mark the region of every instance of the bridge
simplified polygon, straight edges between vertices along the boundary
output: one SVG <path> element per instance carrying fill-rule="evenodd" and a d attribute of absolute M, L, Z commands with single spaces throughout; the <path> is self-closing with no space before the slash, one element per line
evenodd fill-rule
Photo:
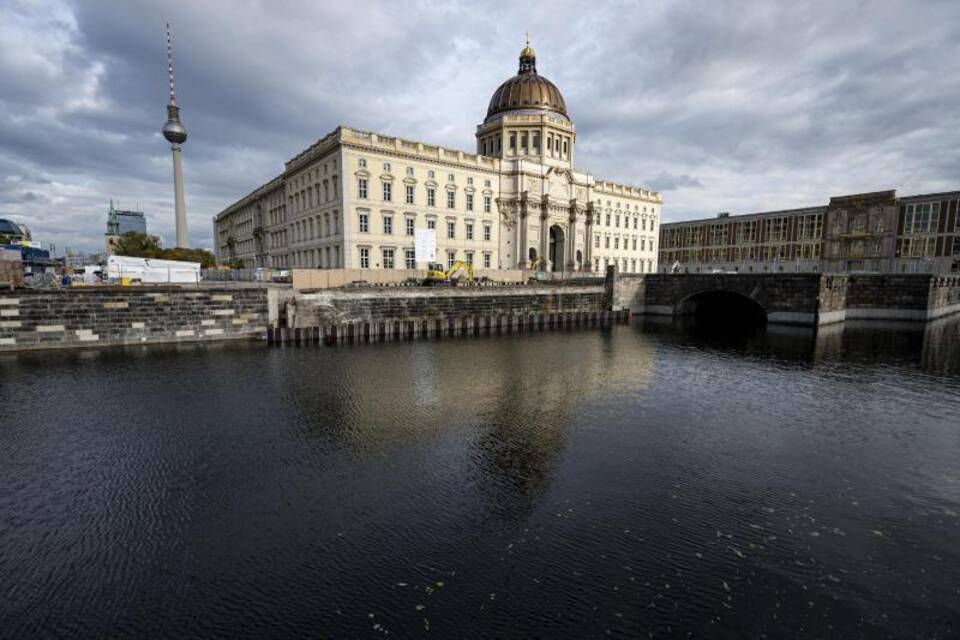
<path fill-rule="evenodd" d="M 825 325 L 853 318 L 925 321 L 960 311 L 960 276 L 940 276 L 925 274 L 867 274 L 837 275 L 813 273 L 774 273 L 658 274 L 636 275 L 607 273 L 607 285 L 614 309 L 627 308 L 634 314 L 681 316 L 692 317 L 702 323 Z"/>

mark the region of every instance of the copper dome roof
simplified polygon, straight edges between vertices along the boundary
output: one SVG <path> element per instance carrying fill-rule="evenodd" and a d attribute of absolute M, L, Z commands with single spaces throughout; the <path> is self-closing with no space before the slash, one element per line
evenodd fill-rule
<path fill-rule="evenodd" d="M 528 44 L 520 54 L 520 66 L 518 74 L 504 82 L 494 93 L 488 106 L 487 121 L 493 116 L 505 112 L 519 110 L 536 110 L 554 112 L 567 117 L 565 101 L 558 88 L 548 79 L 537 74 L 535 63 L 535 54 Z"/>

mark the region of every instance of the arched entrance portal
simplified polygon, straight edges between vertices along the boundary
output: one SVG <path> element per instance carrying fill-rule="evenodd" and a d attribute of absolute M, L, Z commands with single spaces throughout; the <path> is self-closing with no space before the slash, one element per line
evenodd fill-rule
<path fill-rule="evenodd" d="M 564 247 L 565 235 L 563 229 L 556 225 L 552 225 L 549 230 L 549 251 L 550 269 L 553 271 L 562 271 L 564 268 Z"/>

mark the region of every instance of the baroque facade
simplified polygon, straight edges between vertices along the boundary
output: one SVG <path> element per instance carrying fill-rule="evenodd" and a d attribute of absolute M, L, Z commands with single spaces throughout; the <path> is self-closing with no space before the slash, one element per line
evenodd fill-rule
<path fill-rule="evenodd" d="M 825 206 L 733 216 L 719 214 L 716 218 L 664 224 L 661 228 L 659 271 L 695 273 L 718 271 L 737 272 L 812 272 L 839 273 L 862 272 L 893 273 L 960 273 L 960 191 L 899 197 L 891 190 L 833 197 Z"/>
<path fill-rule="evenodd" d="M 559 89 L 536 71 L 536 56 L 529 44 L 521 52 L 519 70 L 493 93 L 484 122 L 476 128 L 476 151 L 471 153 L 341 126 L 287 162 L 283 173 L 220 212 L 214 219 L 215 251 L 219 261 L 241 263 L 244 267 L 299 268 L 425 268 L 414 252 L 414 236 L 417 229 L 436 229 L 437 261 L 449 265 L 461 259 L 481 268 L 528 268 L 535 264 L 556 272 L 599 271 L 615 264 L 621 272 L 656 272 L 661 195 L 651 190 L 599 180 L 574 166 L 576 132 Z"/>

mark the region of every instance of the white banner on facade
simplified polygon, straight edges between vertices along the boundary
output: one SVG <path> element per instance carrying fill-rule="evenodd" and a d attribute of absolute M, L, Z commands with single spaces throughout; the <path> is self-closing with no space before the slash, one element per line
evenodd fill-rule
<path fill-rule="evenodd" d="M 417 229 L 415 232 L 415 257 L 417 264 L 436 262 L 436 229 Z"/>

